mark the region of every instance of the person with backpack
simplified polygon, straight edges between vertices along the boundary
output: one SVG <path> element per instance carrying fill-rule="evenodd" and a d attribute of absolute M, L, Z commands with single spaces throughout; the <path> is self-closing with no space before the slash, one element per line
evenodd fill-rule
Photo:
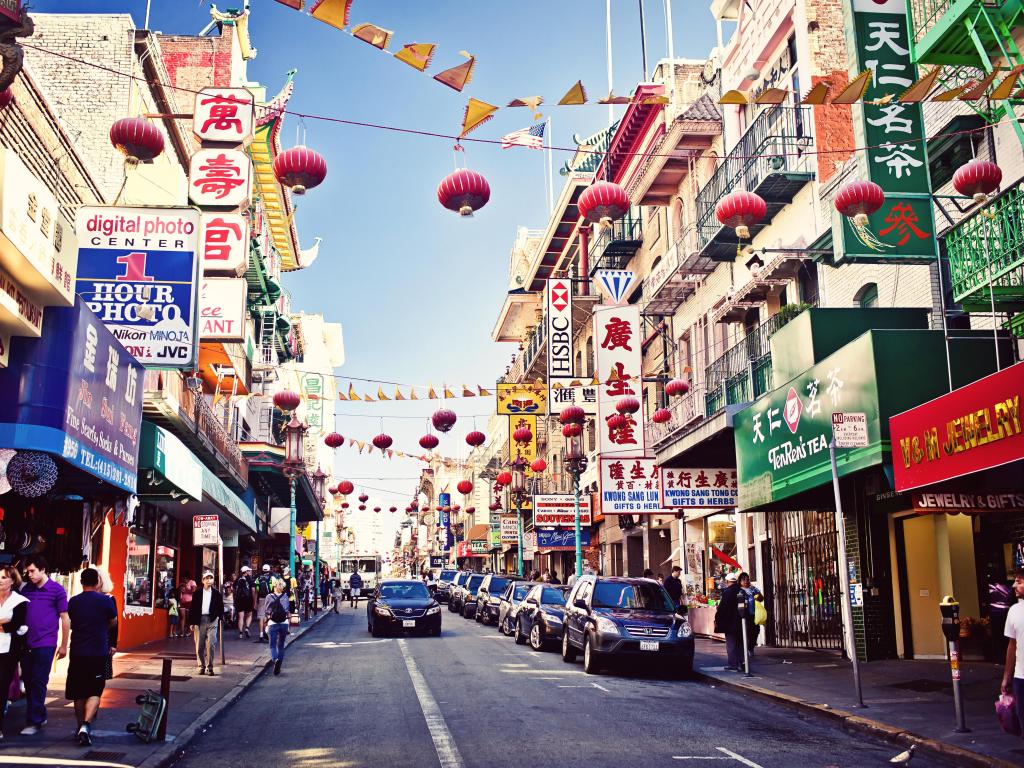
<path fill-rule="evenodd" d="M 268 643 L 266 609 L 267 598 L 273 593 L 273 582 L 275 578 L 271 571 L 271 566 L 265 563 L 262 567 L 260 575 L 255 584 L 255 591 L 257 596 L 256 605 L 256 616 L 259 623 L 259 636 L 255 643 Z"/>
<path fill-rule="evenodd" d="M 273 591 L 266 601 L 264 617 L 266 621 L 269 638 L 271 657 L 274 663 L 274 676 L 279 675 L 282 667 L 285 650 L 285 639 L 288 633 L 289 625 L 289 610 L 288 597 L 285 591 L 285 582 L 276 577 L 273 582 Z"/>
<path fill-rule="evenodd" d="M 349 582 L 351 597 L 350 607 L 355 608 L 360 596 L 360 592 L 362 587 L 362 580 L 360 575 L 357 570 L 352 573 Z"/>
<path fill-rule="evenodd" d="M 241 567 L 241 574 L 235 581 L 233 586 L 234 598 L 234 607 L 238 623 L 239 639 L 250 639 L 249 628 L 252 620 L 255 601 L 255 587 L 253 583 L 251 568 L 246 565 Z"/>

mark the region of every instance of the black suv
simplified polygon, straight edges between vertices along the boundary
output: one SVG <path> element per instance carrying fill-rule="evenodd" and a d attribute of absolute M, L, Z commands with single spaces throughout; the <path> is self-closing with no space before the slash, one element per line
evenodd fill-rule
<path fill-rule="evenodd" d="M 694 647 L 693 632 L 683 608 L 677 609 L 663 586 L 652 579 L 618 577 L 603 577 L 588 575 L 577 580 L 567 598 L 565 612 L 565 629 L 562 638 L 562 659 L 572 663 L 579 651 L 583 652 L 585 673 L 598 674 L 603 663 L 614 657 L 649 658 L 656 659 L 660 666 L 679 676 L 689 675 L 693 669 Z"/>
<path fill-rule="evenodd" d="M 497 625 L 501 596 L 510 582 L 510 578 L 490 573 L 482 582 L 477 594 L 477 607 L 475 617 L 477 622 L 487 625 L 493 623 Z"/>
<path fill-rule="evenodd" d="M 469 619 L 474 617 L 476 611 L 477 601 L 477 593 L 480 586 L 486 577 L 485 574 L 473 573 L 465 584 L 460 590 L 459 597 L 459 610 L 463 618 Z"/>
<path fill-rule="evenodd" d="M 446 569 L 441 571 L 437 578 L 435 598 L 438 602 L 445 603 L 449 600 L 452 583 L 459 571 Z"/>

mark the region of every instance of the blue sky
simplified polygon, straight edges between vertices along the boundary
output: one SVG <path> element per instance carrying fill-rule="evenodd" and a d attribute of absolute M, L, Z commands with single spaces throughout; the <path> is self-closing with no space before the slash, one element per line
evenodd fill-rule
<path fill-rule="evenodd" d="M 489 178 L 492 201 L 472 219 L 462 219 L 436 203 L 436 185 L 453 167 L 452 141 L 328 123 L 307 118 L 304 122 L 306 143 L 327 157 L 328 180 L 301 200 L 296 222 L 304 245 L 323 237 L 319 259 L 312 268 L 284 278 L 298 309 L 321 312 L 344 325 L 347 361 L 338 374 L 415 384 L 492 384 L 508 362 L 515 347 L 491 343 L 490 336 L 506 287 L 509 251 L 518 225 L 542 229 L 547 219 L 543 158 L 540 152 L 467 143 L 466 164 Z M 605 4 L 602 0 L 436 2 L 355 0 L 352 22 L 370 22 L 395 31 L 391 51 L 408 42 L 434 42 L 439 45 L 428 73 L 420 73 L 362 42 L 272 0 L 252 0 L 251 37 L 259 52 L 248 73 L 276 93 L 288 69 L 298 69 L 290 111 L 456 134 L 469 96 L 500 105 L 515 97 L 541 95 L 552 104 L 579 78 L 593 101 L 606 93 Z M 416 450 L 436 401 L 387 405 L 338 403 L 338 429 L 345 435 L 367 440 L 383 429 L 394 436 L 396 448 Z M 345 447 L 338 452 L 340 471 L 384 503 L 404 506 L 413 491 L 421 463 L 367 457 Z M 638 0 L 613 0 L 613 57 L 615 92 L 628 93 L 642 77 Z M 714 23 L 705 0 L 673 0 L 675 54 L 680 57 L 704 58 L 714 44 Z M 209 21 L 209 5 L 190 0 L 152 0 L 150 28 L 167 33 L 195 34 Z M 552 107 L 553 144 L 571 148 L 573 133 L 585 136 L 607 124 L 607 106 Z M 441 445 L 440 452 L 457 457 L 466 454 L 463 436 L 473 425 L 483 430 L 494 399 L 450 401 L 461 420 Z M 131 12 L 142 27 L 145 0 L 35 0 L 35 12 Z M 649 67 L 667 52 L 662 0 L 644 0 Z M 430 79 L 433 73 L 462 62 L 461 49 L 477 55 L 474 80 L 459 94 Z M 472 135 L 490 139 L 531 124 L 529 110 L 504 109 Z M 285 146 L 295 143 L 297 119 L 290 117 L 282 136 Z M 556 189 L 562 185 L 557 170 L 569 155 L 555 152 Z"/>

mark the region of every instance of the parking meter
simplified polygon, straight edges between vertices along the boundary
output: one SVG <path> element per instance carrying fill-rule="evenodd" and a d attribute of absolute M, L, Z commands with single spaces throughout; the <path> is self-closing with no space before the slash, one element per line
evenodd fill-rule
<path fill-rule="evenodd" d="M 950 595 L 946 595 L 941 600 L 939 606 L 941 617 L 941 629 L 948 643 L 958 641 L 960 633 L 959 603 Z"/>
<path fill-rule="evenodd" d="M 741 589 L 738 599 L 737 611 L 740 619 L 745 619 L 748 614 L 748 603 L 746 594 Z"/>

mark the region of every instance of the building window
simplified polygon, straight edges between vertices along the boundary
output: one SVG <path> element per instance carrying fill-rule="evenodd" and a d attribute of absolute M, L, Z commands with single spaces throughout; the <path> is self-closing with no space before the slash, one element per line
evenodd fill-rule
<path fill-rule="evenodd" d="M 862 308 L 874 308 L 878 306 L 878 291 L 877 284 L 873 283 L 868 283 L 861 288 L 854 297 L 854 301 L 856 305 Z"/>
<path fill-rule="evenodd" d="M 150 576 L 152 557 L 152 538 L 131 530 L 128 536 L 128 546 L 125 577 L 125 601 L 126 605 L 147 607 L 152 605 L 152 581 Z"/>
<path fill-rule="evenodd" d="M 594 374 L 594 365 L 595 367 L 594 354 L 593 337 L 588 337 L 585 347 L 585 357 L 584 362 L 587 367 L 586 371 L 581 374 L 591 378 Z"/>
<path fill-rule="evenodd" d="M 175 548 L 159 545 L 156 549 L 156 578 L 157 586 L 155 608 L 167 608 L 176 585 L 176 573 L 175 568 L 177 560 L 177 552 Z"/>

